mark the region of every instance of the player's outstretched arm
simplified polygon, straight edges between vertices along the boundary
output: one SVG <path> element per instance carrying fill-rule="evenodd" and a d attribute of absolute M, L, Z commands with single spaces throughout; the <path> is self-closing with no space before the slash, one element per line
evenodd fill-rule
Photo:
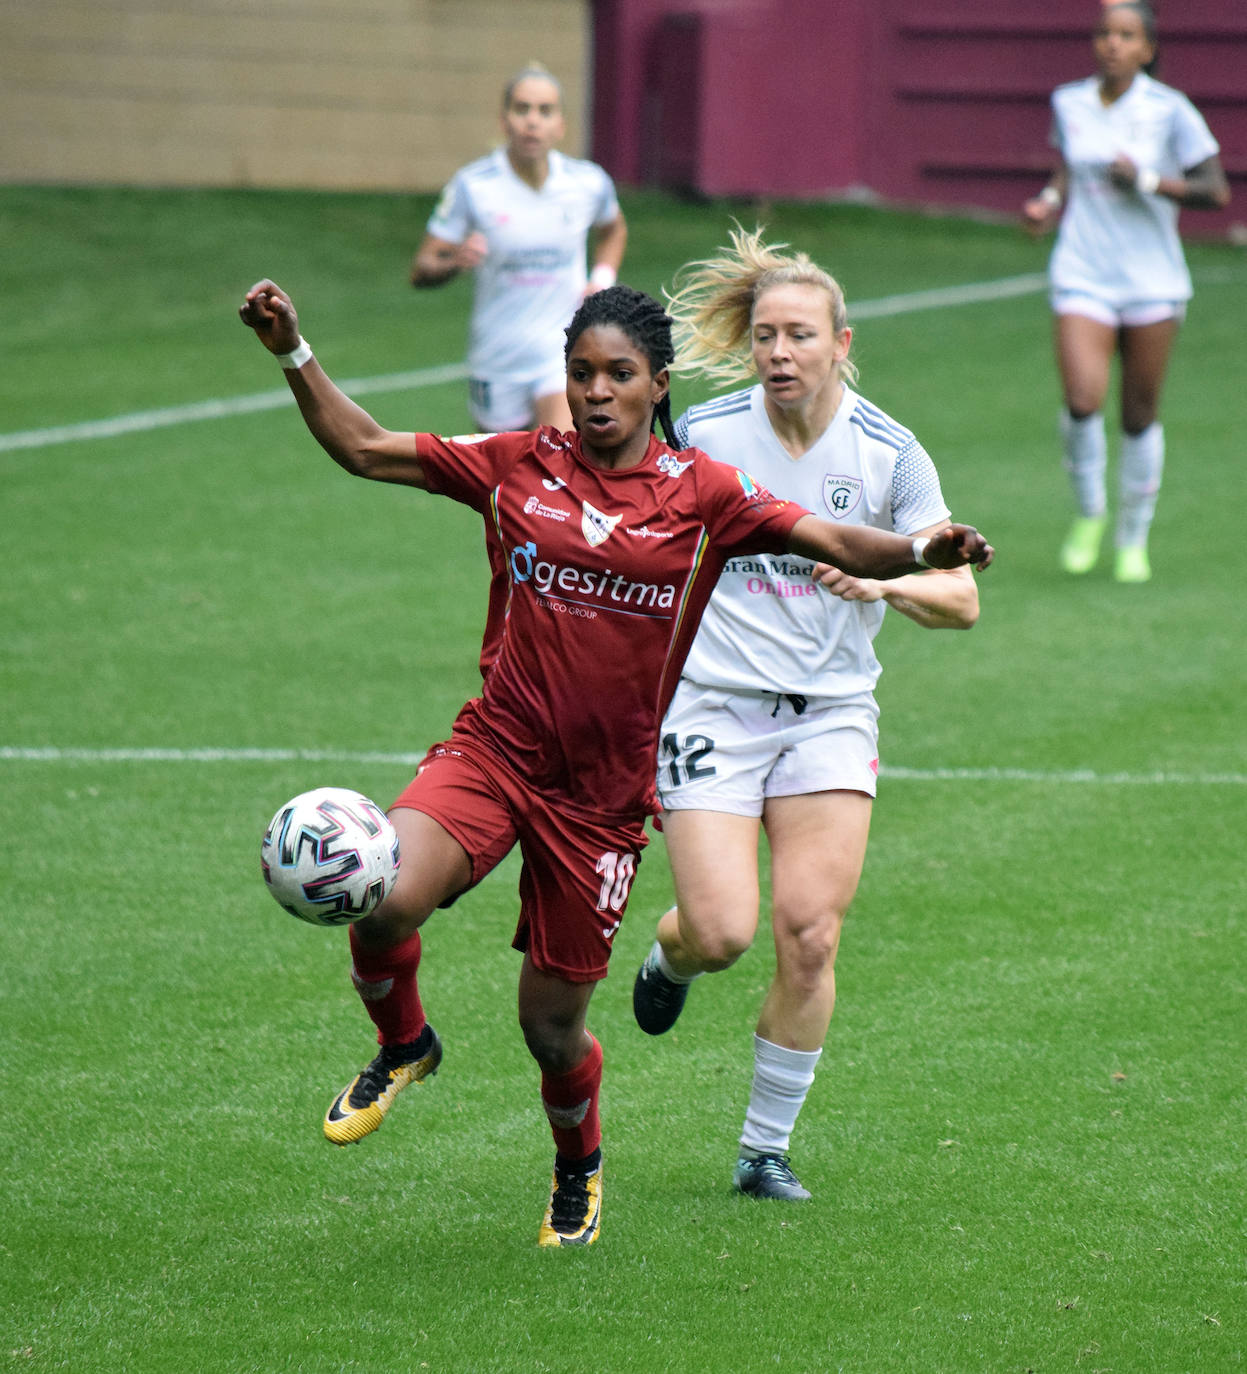
<path fill-rule="evenodd" d="M 918 540 L 865 526 L 841 526 L 812 515 L 805 515 L 793 526 L 788 543 L 789 551 L 835 566 L 858 577 L 889 579 L 917 571 L 925 567 L 948 569 L 969 565 L 983 568 L 991 563 L 995 552 L 979 532 L 970 526 L 951 524 L 926 540 Z"/>
<path fill-rule="evenodd" d="M 328 378 L 300 336 L 296 310 L 288 294 L 267 278 L 250 287 L 238 312 L 243 323 L 252 329 L 263 345 L 283 362 L 286 377 L 308 429 L 334 461 L 356 476 L 424 488 L 428 485 L 418 458 L 414 434 L 387 431 Z"/>

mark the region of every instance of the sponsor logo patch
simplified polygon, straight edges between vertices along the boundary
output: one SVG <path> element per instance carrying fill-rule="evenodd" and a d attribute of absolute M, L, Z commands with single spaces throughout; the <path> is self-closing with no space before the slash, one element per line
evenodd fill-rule
<path fill-rule="evenodd" d="M 535 515 L 541 518 L 553 520 L 561 523 L 569 519 L 572 513 L 570 510 L 548 506 L 536 496 L 530 496 L 525 503 L 523 510 L 526 515 Z"/>
<path fill-rule="evenodd" d="M 672 455 L 664 454 L 657 459 L 656 465 L 659 470 L 670 477 L 679 478 L 692 464 L 692 460 L 681 461 Z"/>

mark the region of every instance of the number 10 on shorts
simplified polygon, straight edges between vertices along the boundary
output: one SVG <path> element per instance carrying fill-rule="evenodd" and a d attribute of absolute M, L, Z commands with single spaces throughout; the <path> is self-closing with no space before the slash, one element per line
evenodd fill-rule
<path fill-rule="evenodd" d="M 629 853 L 606 852 L 599 857 L 596 866 L 596 872 L 603 877 L 597 904 L 597 910 L 621 913 L 625 907 L 637 867 L 637 855 Z"/>

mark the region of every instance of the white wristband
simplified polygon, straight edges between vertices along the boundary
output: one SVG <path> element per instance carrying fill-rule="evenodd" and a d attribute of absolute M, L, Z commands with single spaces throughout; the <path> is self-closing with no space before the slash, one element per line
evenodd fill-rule
<path fill-rule="evenodd" d="M 285 370 L 297 370 L 301 368 L 313 357 L 313 350 L 301 336 L 299 342 L 295 349 L 287 353 L 275 355 L 281 367 Z"/>
<path fill-rule="evenodd" d="M 925 559 L 925 551 L 929 542 L 929 538 L 923 537 L 915 537 L 912 542 L 913 559 L 917 563 L 924 566 L 930 566 Z"/>
<path fill-rule="evenodd" d="M 1138 168 L 1136 175 L 1135 187 L 1142 194 L 1150 195 L 1157 192 L 1161 178 L 1158 172 L 1151 168 Z"/>
<path fill-rule="evenodd" d="M 597 289 L 606 289 L 614 285 L 617 280 L 617 270 L 605 262 L 594 265 L 589 277 L 589 282 Z"/>
<path fill-rule="evenodd" d="M 1050 184 L 1044 186 L 1036 198 L 1047 205 L 1058 209 L 1063 203 L 1063 196 L 1061 192 L 1056 186 Z"/>

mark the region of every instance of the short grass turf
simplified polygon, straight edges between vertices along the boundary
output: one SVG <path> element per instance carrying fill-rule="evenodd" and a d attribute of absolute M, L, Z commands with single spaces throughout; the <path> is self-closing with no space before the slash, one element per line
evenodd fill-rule
<path fill-rule="evenodd" d="M 604 1231 L 591 1251 L 547 1254 L 534 1245 L 552 1158 L 534 1071 L 515 1028 L 515 859 L 426 929 L 425 1000 L 448 1051 L 438 1077 L 404 1095 L 379 1135 L 344 1151 L 321 1140 L 320 1113 L 373 1049 L 348 977 L 344 937 L 291 922 L 262 891 L 258 836 L 281 800 L 322 781 L 359 787 L 386 803 L 473 688 L 485 586 L 477 519 L 448 503 L 350 481 L 321 455 L 289 408 L 0 453 L 5 573 L 0 582 L 1 871 L 18 897 L 0 928 L 0 1029 L 12 1117 L 1 1148 L 0 1368 L 83 1371 L 828 1371 L 1225 1371 L 1244 1366 L 1244 928 L 1241 863 L 1247 745 L 1235 699 L 1247 659 L 1238 625 L 1241 334 L 1247 267 L 1228 246 L 1191 245 L 1197 288 L 1165 400 L 1170 456 L 1147 587 L 1060 576 L 1054 558 L 1070 511 L 1054 441 L 1057 397 L 1042 295 L 862 320 L 855 343 L 865 393 L 916 431 L 936 458 L 954 515 L 981 525 L 1001 552 L 982 582 L 983 618 L 971 635 L 927 635 L 898 617 L 881 631 L 884 771 L 867 869 L 842 942 L 838 1014 L 793 1146 L 809 1206 L 752 1205 L 730 1192 L 731 1162 L 748 1088 L 750 1030 L 773 963 L 767 935 L 728 973 L 699 982 L 675 1031 L 652 1041 L 631 1022 L 630 982 L 671 892 L 660 838 L 649 849 L 591 1023 L 606 1047 Z M 424 197 L 0 188 L 0 290 L 5 301 L 4 433 L 264 392 L 282 381 L 233 314 L 249 282 L 271 274 L 294 293 L 306 334 L 335 376 L 365 377 L 456 362 L 462 355 L 468 284 L 415 296 L 405 267 L 431 205 Z M 853 301 L 1040 272 L 1046 250 L 1005 226 L 852 207 L 684 203 L 633 193 L 627 278 L 652 291 L 755 216 L 838 273 Z M 369 397 L 384 424 L 457 432 L 465 425 L 461 382 Z M 677 379 L 677 409 L 706 388 Z"/>

